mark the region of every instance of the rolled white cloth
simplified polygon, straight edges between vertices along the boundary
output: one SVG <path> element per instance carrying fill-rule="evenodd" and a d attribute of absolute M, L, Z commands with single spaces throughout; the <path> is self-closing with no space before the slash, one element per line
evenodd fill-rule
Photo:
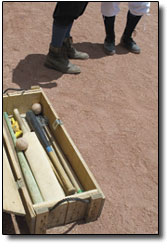
<path fill-rule="evenodd" d="M 145 15 L 143 14 L 148 14 L 150 10 L 150 2 L 128 2 L 128 9 L 130 10 L 131 14 L 138 16 Z M 121 2 L 102 2 L 101 5 L 101 12 L 103 16 L 109 16 L 107 17 L 115 16 L 119 13 L 120 9 L 119 5 L 120 5 Z"/>

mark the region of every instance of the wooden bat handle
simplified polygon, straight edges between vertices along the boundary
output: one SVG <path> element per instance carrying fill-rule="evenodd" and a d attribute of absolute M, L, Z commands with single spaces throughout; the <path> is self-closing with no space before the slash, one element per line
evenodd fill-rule
<path fill-rule="evenodd" d="M 15 179 L 19 180 L 20 178 L 21 180 L 22 176 L 21 171 L 19 166 L 20 166 L 16 152 L 14 142 L 11 137 L 11 135 L 8 128 L 7 124 L 3 116 L 3 142 L 6 146 L 8 152 L 9 158 L 10 156 L 10 161 L 12 165 L 11 166 L 14 173 Z"/>
<path fill-rule="evenodd" d="M 66 159 L 62 151 L 57 143 L 54 139 L 52 134 L 48 126 L 44 126 L 45 130 L 46 133 L 52 144 L 52 145 L 54 148 L 57 154 L 60 159 L 60 161 L 61 161 L 64 168 L 69 177 L 77 192 L 78 193 L 82 192 L 83 188 L 81 186 L 81 184 L 80 184 L 78 179 L 74 171 Z"/>
<path fill-rule="evenodd" d="M 64 185 L 62 181 L 55 168 L 53 165 L 52 161 L 51 160 L 47 154 L 46 154 L 48 158 L 48 160 L 54 173 L 56 176 L 64 192 L 67 193 L 64 191 L 66 191 L 64 187 Z"/>
<path fill-rule="evenodd" d="M 75 193 L 75 189 L 71 183 L 69 179 L 61 165 L 56 155 L 53 150 L 50 153 L 49 151 L 49 155 L 52 162 L 56 168 L 57 171 L 64 185 L 64 189 L 65 188 L 68 195 L 70 195 Z"/>
<path fill-rule="evenodd" d="M 23 134 L 26 134 L 24 133 L 29 132 L 24 123 L 22 119 L 18 109 L 14 109 L 14 111 L 13 109 L 14 115 L 18 122 L 22 131 L 23 131 Z"/>

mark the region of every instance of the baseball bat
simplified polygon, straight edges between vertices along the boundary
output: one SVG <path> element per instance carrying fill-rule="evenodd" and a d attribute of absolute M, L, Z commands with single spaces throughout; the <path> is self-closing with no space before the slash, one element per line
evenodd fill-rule
<path fill-rule="evenodd" d="M 31 130 L 26 121 L 25 117 L 22 117 L 23 122 L 25 126 L 27 129 L 27 131 L 31 132 Z"/>
<path fill-rule="evenodd" d="M 53 136 L 52 132 L 50 131 L 48 118 L 42 115 L 38 115 L 36 116 L 38 120 L 43 128 L 43 130 L 47 138 L 51 144 L 60 161 L 66 172 L 71 182 L 75 188 L 77 193 L 81 193 L 83 190 L 83 188 L 80 183 L 74 171 L 69 163 L 60 147 Z"/>
<path fill-rule="evenodd" d="M 14 143 L 11 137 L 11 135 L 8 128 L 7 124 L 5 120 L 4 115 L 3 116 L 3 143 L 5 144 L 7 152 L 8 152 L 9 161 L 13 171 L 15 179 L 18 180 L 22 178 L 23 177 L 21 172 L 20 165 L 17 154 L 15 148 Z"/>
<path fill-rule="evenodd" d="M 29 110 L 26 114 L 26 118 L 31 127 L 36 133 L 41 143 L 45 149 L 49 156 L 60 177 L 67 191 L 65 192 L 69 195 L 73 194 L 75 193 L 75 189 L 69 179 L 65 171 L 60 163 L 58 158 L 54 151 L 53 150 L 43 131 L 43 128 L 42 128 L 33 111 Z"/>
<path fill-rule="evenodd" d="M 51 132 L 48 127 L 49 126 L 44 126 L 45 131 L 52 144 L 52 145 L 56 152 L 61 162 L 64 167 L 64 168 L 70 179 L 75 188 L 77 193 L 81 193 L 83 189 L 80 184 L 78 179 L 74 171 L 65 157 L 63 152 L 62 151 L 60 147 L 57 143 L 53 138 L 53 136 Z"/>
<path fill-rule="evenodd" d="M 18 122 L 23 132 L 23 136 L 27 141 L 29 146 L 25 152 L 26 157 L 29 163 L 34 176 L 38 184 L 42 194 L 44 200 L 49 201 L 57 201 L 64 198 L 65 196 L 64 192 L 59 184 L 59 183 L 55 175 L 52 170 L 46 154 L 44 150 L 35 133 L 36 132 L 28 132 L 23 122 L 19 112 L 18 109 L 14 109 L 14 115 Z"/>
<path fill-rule="evenodd" d="M 43 201 L 43 199 L 37 184 L 28 164 L 26 159 L 22 151 L 20 151 L 16 150 L 17 155 L 20 165 L 25 181 L 26 185 L 27 185 L 30 196 L 34 204 L 39 203 Z M 5 119 L 3 126 L 4 133 L 4 137 L 9 139 L 7 134 L 8 134 L 6 126 L 7 125 L 9 131 L 14 145 L 15 147 L 16 141 L 16 137 L 13 131 L 10 120 L 9 121 L 8 115 L 5 111 L 4 114 L 4 121 Z M 10 150 L 10 154 L 12 153 Z M 5 123 L 6 120 L 6 125 Z"/>

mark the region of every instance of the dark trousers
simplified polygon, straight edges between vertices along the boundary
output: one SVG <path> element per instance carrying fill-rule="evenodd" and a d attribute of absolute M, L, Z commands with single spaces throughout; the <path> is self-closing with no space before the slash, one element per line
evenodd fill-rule
<path fill-rule="evenodd" d="M 60 25 L 67 26 L 73 22 L 76 19 L 83 14 L 85 10 L 88 3 L 89 2 L 58 2 L 54 11 L 53 16 L 54 20 Z"/>

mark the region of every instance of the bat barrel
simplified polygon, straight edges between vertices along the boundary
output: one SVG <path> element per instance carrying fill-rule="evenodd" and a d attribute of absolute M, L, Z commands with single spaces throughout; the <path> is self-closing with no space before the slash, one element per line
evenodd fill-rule
<path fill-rule="evenodd" d="M 43 131 L 43 127 L 42 129 L 41 125 L 37 119 L 34 113 L 32 112 L 34 111 L 28 110 L 30 111 L 26 112 L 26 118 L 28 122 L 31 127 L 36 133 L 38 137 L 38 138 L 43 146 L 44 148 L 48 148 L 48 152 L 50 149 L 50 144 L 47 139 Z"/>

